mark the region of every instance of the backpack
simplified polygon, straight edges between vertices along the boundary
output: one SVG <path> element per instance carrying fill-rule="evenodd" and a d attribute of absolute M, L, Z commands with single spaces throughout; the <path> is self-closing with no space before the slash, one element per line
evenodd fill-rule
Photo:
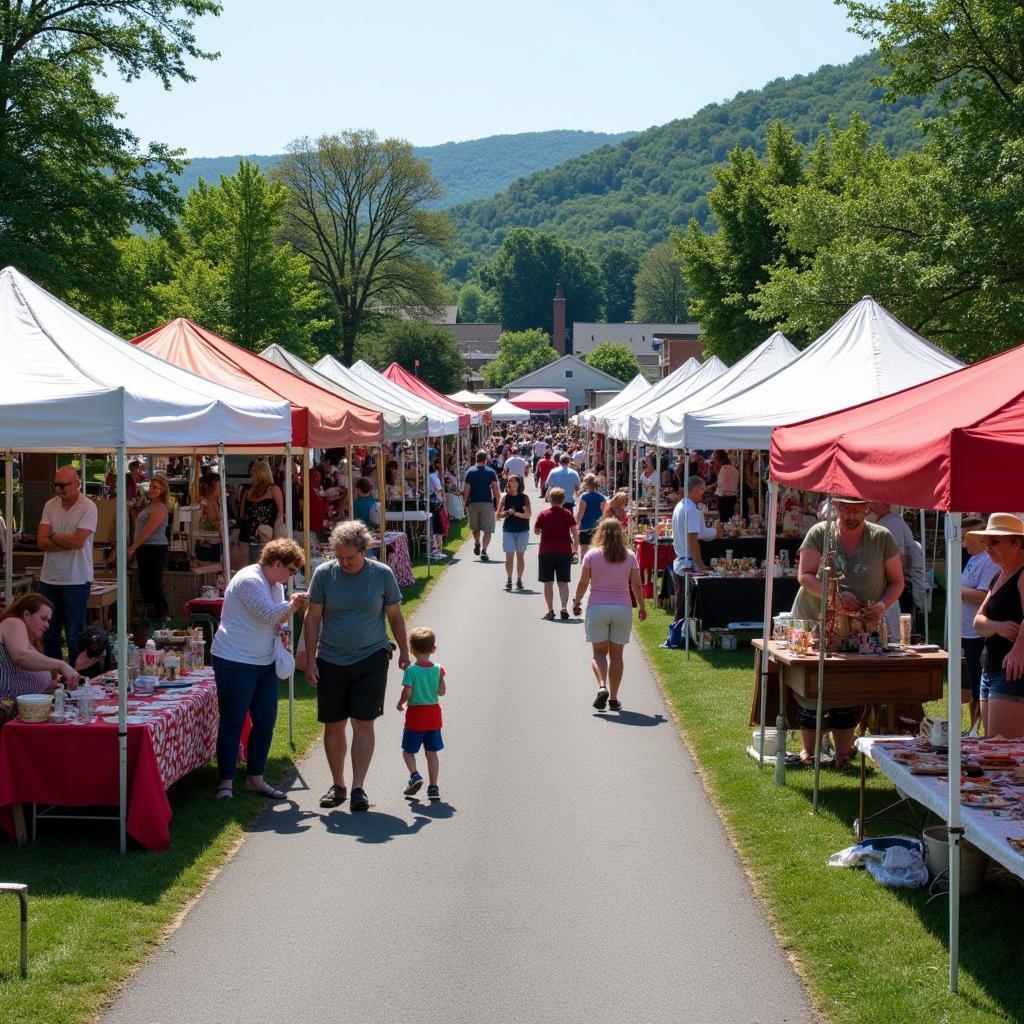
<path fill-rule="evenodd" d="M 686 619 L 681 619 L 675 621 L 670 624 L 667 637 L 661 647 L 668 649 L 682 649 L 685 645 L 685 636 L 684 632 L 686 625 Z"/>

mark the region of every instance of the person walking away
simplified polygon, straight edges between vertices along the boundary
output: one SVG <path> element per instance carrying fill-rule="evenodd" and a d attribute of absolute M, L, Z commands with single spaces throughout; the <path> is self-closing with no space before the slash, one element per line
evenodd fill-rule
<path fill-rule="evenodd" d="M 538 556 L 539 580 L 542 584 L 547 611 L 543 618 L 550 621 L 556 619 L 553 607 L 553 586 L 556 579 L 561 603 L 561 620 L 568 620 L 570 616 L 568 610 L 569 585 L 573 558 L 578 554 L 579 532 L 574 515 L 563 507 L 564 493 L 560 487 L 548 491 L 549 508 L 542 510 L 535 521 L 534 532 L 541 538 Z"/>
<path fill-rule="evenodd" d="M 424 750 L 428 771 L 428 798 L 432 803 L 441 800 L 438 781 L 439 769 L 439 753 L 444 747 L 442 732 L 442 717 L 439 697 L 446 695 L 446 677 L 444 668 L 430 660 L 436 649 L 436 635 L 428 627 L 417 627 L 409 633 L 410 653 L 415 656 L 415 661 L 405 669 L 397 710 L 405 713 L 405 724 L 401 743 L 404 762 L 410 773 L 404 793 L 405 797 L 414 797 L 422 787 L 423 777 L 417 769 L 416 756 L 422 746 Z"/>
<path fill-rule="evenodd" d="M 72 467 L 66 465 L 55 472 L 53 486 L 56 496 L 45 503 L 36 536 L 36 544 L 44 553 L 38 592 L 52 605 L 52 614 L 42 642 L 46 657 L 62 661 L 62 629 L 68 646 L 68 663 L 74 664 L 80 649 L 80 637 L 85 625 L 86 611 L 94 577 L 93 560 L 93 540 L 98 520 L 97 506 L 81 492 L 81 479 Z"/>
<path fill-rule="evenodd" d="M 539 459 L 535 468 L 535 477 L 538 483 L 541 498 L 546 497 L 547 481 L 550 474 L 559 465 L 554 461 L 550 448 L 548 448 L 543 456 Z"/>
<path fill-rule="evenodd" d="M 470 527 L 474 540 L 474 555 L 480 556 L 480 561 L 489 561 L 487 547 L 495 528 L 495 511 L 501 496 L 497 474 L 487 463 L 487 452 L 482 449 L 477 452 L 475 466 L 466 473 L 463 494 L 463 499 L 468 511 Z"/>
<path fill-rule="evenodd" d="M 686 616 L 686 599 L 687 573 L 706 572 L 700 548 L 700 541 L 713 539 L 717 534 L 716 528 L 705 526 L 704 513 L 698 506 L 705 492 L 705 483 L 702 477 L 693 474 L 687 479 L 687 494 L 674 508 L 672 517 L 673 541 L 675 556 L 672 569 L 675 595 L 675 621 L 682 621 Z"/>
<path fill-rule="evenodd" d="M 924 609 L 926 604 L 926 582 L 923 550 L 901 513 L 885 502 L 871 502 L 870 508 L 877 524 L 886 528 L 892 534 L 901 559 L 904 575 L 904 590 L 896 604 L 887 611 L 887 620 L 890 636 L 898 636 L 900 611 L 915 615 L 915 604 Z M 996 571 L 993 565 L 993 576 Z"/>
<path fill-rule="evenodd" d="M 570 512 L 574 512 L 577 494 L 581 487 L 581 480 L 579 475 L 570 465 L 571 460 L 569 454 L 563 453 L 559 458 L 559 466 L 550 472 L 546 481 L 546 487 L 548 494 L 554 488 L 562 489 L 564 496 L 563 507 Z"/>
<path fill-rule="evenodd" d="M 399 653 L 398 666 L 403 670 L 410 665 L 406 629 L 401 609 L 401 592 L 390 568 L 365 556 L 374 539 L 364 524 L 351 519 L 336 526 L 329 537 L 335 558 L 318 566 L 312 576 L 303 630 L 307 655 L 306 678 L 317 691 L 318 720 L 325 725 L 324 746 L 333 782 L 320 801 L 321 808 L 336 808 L 349 797 L 344 778 L 348 749 L 347 724 L 352 720 L 352 780 L 351 809 L 357 813 L 370 809 L 364 784 L 374 750 L 374 721 L 382 715 L 391 650 L 386 629 L 389 625 Z"/>
<path fill-rule="evenodd" d="M 286 793 L 266 782 L 264 774 L 277 716 L 279 687 L 275 659 L 275 645 L 281 642 L 280 629 L 294 614 L 306 608 L 307 594 L 296 592 L 286 601 L 284 586 L 304 564 L 303 550 L 291 539 L 277 539 L 263 546 L 258 563 L 246 566 L 234 574 L 225 592 L 220 622 L 211 646 L 219 712 L 219 722 L 216 751 L 219 780 L 216 793 L 218 799 L 232 799 L 240 740 L 247 713 L 253 722 L 246 749 L 246 789 L 274 800 L 285 799 Z"/>
<path fill-rule="evenodd" d="M 512 582 L 513 559 L 515 559 L 517 572 L 516 590 L 524 590 L 523 577 L 525 565 L 525 554 L 529 541 L 529 525 L 532 513 L 529 497 L 525 492 L 524 480 L 521 476 L 511 475 L 507 480 L 505 493 L 501 496 L 497 512 L 497 518 L 503 521 L 503 531 L 502 542 L 507 578 L 505 590 L 511 592 Z"/>
<path fill-rule="evenodd" d="M 644 621 L 647 615 L 637 557 L 627 546 L 625 532 L 616 519 L 606 518 L 601 520 L 594 534 L 594 544 L 584 557 L 574 599 L 573 614 L 580 616 L 583 596 L 590 591 L 585 621 L 586 639 L 592 646 L 591 666 L 598 684 L 598 690 L 592 706 L 602 712 L 606 706 L 616 712 L 621 711 L 619 693 L 623 672 L 623 651 L 630 638 L 632 623 L 632 600 L 636 603 L 639 621 Z"/>
<path fill-rule="evenodd" d="M 167 477 L 160 473 L 154 473 L 148 484 L 149 504 L 143 507 L 136 517 L 134 542 L 126 549 L 129 564 L 134 557 L 138 570 L 137 575 L 139 590 L 153 618 L 159 621 L 167 620 L 169 611 L 167 599 L 162 588 L 162 580 L 167 561 L 169 545 L 168 527 L 170 511 L 168 503 L 169 485 Z"/>
<path fill-rule="evenodd" d="M 962 521 L 963 545 L 968 557 L 961 574 L 961 640 L 966 672 L 961 691 L 961 702 L 969 705 L 970 723 L 969 732 L 976 735 L 981 719 L 980 692 L 982 652 L 985 646 L 985 638 L 979 635 L 974 625 L 975 616 L 999 570 L 988 554 L 984 539 L 971 532 L 984 526 L 986 521 L 980 516 L 967 516 Z"/>
<path fill-rule="evenodd" d="M 600 521 L 607 497 L 599 491 L 597 479 L 593 473 L 587 473 L 583 480 L 583 490 L 580 496 L 575 515 L 579 529 L 580 547 L 581 555 L 585 557 L 591 542 L 593 532 Z"/>
<path fill-rule="evenodd" d="M 529 473 L 529 465 L 524 457 L 517 452 L 506 458 L 503 468 L 503 474 L 506 481 L 510 476 L 515 475 L 525 480 Z"/>

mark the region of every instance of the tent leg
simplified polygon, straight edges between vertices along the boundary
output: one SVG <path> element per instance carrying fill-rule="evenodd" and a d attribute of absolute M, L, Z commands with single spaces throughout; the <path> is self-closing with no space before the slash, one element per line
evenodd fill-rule
<path fill-rule="evenodd" d="M 6 534 L 4 538 L 5 564 L 5 585 L 6 607 L 10 608 L 13 602 L 13 538 L 14 534 L 13 511 L 14 506 L 13 499 L 13 453 L 10 449 L 5 452 L 5 512 Z"/>
<path fill-rule="evenodd" d="M 948 706 L 947 713 L 949 732 L 948 765 L 948 779 L 949 907 L 949 947 L 950 953 L 949 988 L 951 993 L 958 992 L 960 887 L 960 842 L 964 833 L 962 825 L 958 782 L 961 772 L 961 735 L 960 724 L 962 712 L 960 702 L 961 676 L 961 660 L 959 656 L 961 645 L 960 602 L 947 600 L 946 616 L 949 647 L 947 693 Z M 959 580 L 961 573 L 961 515 L 958 511 L 946 514 L 946 567 L 948 580 Z M 947 595 L 951 588 L 947 583 Z"/>
<path fill-rule="evenodd" d="M 119 777 L 119 848 L 122 855 L 127 853 L 126 822 L 127 818 L 128 735 L 127 724 L 127 512 L 125 480 L 127 468 L 125 448 L 122 444 L 117 450 L 116 459 L 117 488 L 116 494 L 117 600 L 118 654 L 118 755 Z"/>
<path fill-rule="evenodd" d="M 813 793 L 812 804 L 812 813 L 817 815 L 819 792 L 821 739 L 824 691 L 824 675 L 826 651 L 826 637 L 827 607 L 833 545 L 833 513 L 834 509 L 831 493 L 826 498 L 826 531 L 820 572 L 821 588 L 819 631 L 818 686 L 816 708 Z"/>
<path fill-rule="evenodd" d="M 925 560 L 925 606 L 923 610 L 924 628 L 924 636 L 926 644 L 930 642 L 929 635 L 928 591 L 927 563 Z M 924 556 L 927 550 L 926 539 L 926 511 L 922 508 L 919 513 L 920 519 L 920 532 L 921 538 L 922 556 Z"/>
<path fill-rule="evenodd" d="M 292 537 L 292 532 L 294 509 L 294 490 L 292 479 L 294 464 L 291 444 L 286 444 L 285 449 L 285 530 L 288 537 Z M 289 744 L 294 750 L 295 714 L 295 686 L 294 671 L 289 676 L 287 681 L 288 697 L 288 722 Z M 289 651 L 294 651 L 290 616 L 288 623 L 287 640 Z M 286 586 L 286 596 L 290 598 L 294 590 L 293 578 L 290 577 Z"/>
<path fill-rule="evenodd" d="M 228 479 L 224 444 L 218 444 L 218 463 L 221 479 L 221 518 L 222 540 L 222 555 L 225 583 L 230 582 L 231 570 L 227 500 L 227 491 Z M 124 486 L 119 486 L 118 491 L 122 490 Z M 122 474 L 120 481 L 124 479 Z"/>
<path fill-rule="evenodd" d="M 760 675 L 760 738 L 759 765 L 763 766 L 766 725 L 766 707 L 769 655 L 769 644 L 771 637 L 771 630 L 774 576 L 771 569 L 774 562 L 776 535 L 774 524 L 774 515 L 768 521 L 766 550 L 765 602 L 764 607 L 763 646 Z M 778 486 L 775 482 L 769 485 L 769 510 L 774 510 Z M 777 753 L 777 760 L 782 760 L 784 773 L 785 749 L 784 743 L 781 756 Z M 785 724 L 784 708 L 780 708 L 781 716 Z M 778 731 L 778 719 L 776 719 L 777 736 L 784 735 Z"/>

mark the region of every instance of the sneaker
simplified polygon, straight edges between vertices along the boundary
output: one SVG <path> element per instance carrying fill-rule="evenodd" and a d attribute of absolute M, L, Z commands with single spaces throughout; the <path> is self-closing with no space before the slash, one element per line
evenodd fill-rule
<path fill-rule="evenodd" d="M 424 782 L 422 775 L 418 772 L 414 772 L 410 775 L 408 784 L 404 791 L 404 796 L 409 797 L 414 796 L 421 788 Z"/>
<path fill-rule="evenodd" d="M 622 708 L 621 702 L 617 700 L 608 700 L 608 709 L 617 712 L 621 712 Z"/>
<path fill-rule="evenodd" d="M 553 610 L 548 610 L 542 618 L 547 621 L 553 621 L 555 618 L 555 614 Z"/>
<path fill-rule="evenodd" d="M 561 620 L 566 621 L 570 619 L 570 613 L 566 608 L 562 608 L 560 612 L 560 616 Z"/>
<path fill-rule="evenodd" d="M 486 550 L 482 550 L 480 554 L 480 560 L 483 562 L 487 562 L 490 560 Z"/>
<path fill-rule="evenodd" d="M 515 587 L 517 591 L 523 591 L 525 588 L 522 579 L 517 579 Z"/>
<path fill-rule="evenodd" d="M 432 802 L 437 802 L 441 800 L 439 785 L 429 785 L 427 790 L 428 798 Z"/>
<path fill-rule="evenodd" d="M 504 588 L 507 592 L 511 592 L 513 584 L 512 583 L 512 579 L 508 578 Z"/>
<path fill-rule="evenodd" d="M 599 711 L 603 711 L 606 707 L 608 703 L 609 695 L 608 689 L 604 687 L 599 687 L 595 700 L 593 702 L 593 707 Z"/>
<path fill-rule="evenodd" d="M 347 798 L 347 791 L 346 787 L 336 785 L 332 785 L 324 795 L 320 798 L 319 805 L 322 808 L 333 808 L 341 805 Z"/>
<path fill-rule="evenodd" d="M 474 542 L 474 555 L 478 556 L 481 550 L 479 542 Z"/>
<path fill-rule="evenodd" d="M 370 805 L 365 789 L 357 788 L 352 790 L 350 809 L 354 812 L 364 812 L 368 811 Z"/>

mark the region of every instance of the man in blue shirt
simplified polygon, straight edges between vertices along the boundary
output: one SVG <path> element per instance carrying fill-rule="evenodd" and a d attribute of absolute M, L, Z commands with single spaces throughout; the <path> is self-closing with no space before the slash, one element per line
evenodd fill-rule
<path fill-rule="evenodd" d="M 501 497 L 497 473 L 487 464 L 488 455 L 484 449 L 476 453 L 476 465 L 466 473 L 463 497 L 468 513 L 470 526 L 474 540 L 474 554 L 480 556 L 481 561 L 489 561 L 487 547 L 495 528 L 495 510 Z"/>
<path fill-rule="evenodd" d="M 559 466 L 550 472 L 546 481 L 546 491 L 550 492 L 553 488 L 560 488 L 565 492 L 564 508 L 574 512 L 577 494 L 581 488 L 581 481 L 578 472 L 571 467 L 571 459 L 568 454 L 564 453 L 559 456 Z"/>

